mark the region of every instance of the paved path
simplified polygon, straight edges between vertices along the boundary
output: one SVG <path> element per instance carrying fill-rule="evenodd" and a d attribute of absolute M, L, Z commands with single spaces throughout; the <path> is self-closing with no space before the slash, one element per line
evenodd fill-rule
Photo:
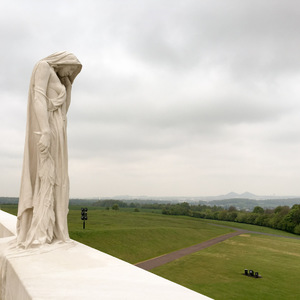
<path fill-rule="evenodd" d="M 161 265 L 165 264 L 182 257 L 188 255 L 206 248 L 223 241 L 234 236 L 240 235 L 240 234 L 244 232 L 240 230 L 238 231 L 229 233 L 207 241 L 201 243 L 196 245 L 191 246 L 187 248 L 181 249 L 177 251 L 166 254 L 155 258 L 138 263 L 135 265 L 145 270 L 150 270 Z"/>
<path fill-rule="evenodd" d="M 296 239 L 300 239 L 300 237 L 287 236 L 253 231 L 245 230 L 233 227 L 229 227 L 229 226 L 210 223 L 210 224 L 215 226 L 228 228 L 236 230 L 236 231 L 218 237 L 186 248 L 182 249 L 151 259 L 141 262 L 140 262 L 135 265 L 145 270 L 150 270 L 154 268 L 170 262 L 182 257 L 196 252 L 226 240 L 232 237 L 242 234 L 246 233 L 253 234 L 258 234 L 272 236 L 287 238 Z"/>

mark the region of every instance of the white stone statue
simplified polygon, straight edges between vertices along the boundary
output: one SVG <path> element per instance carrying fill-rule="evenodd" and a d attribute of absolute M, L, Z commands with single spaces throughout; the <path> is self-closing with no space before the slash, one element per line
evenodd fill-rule
<path fill-rule="evenodd" d="M 17 233 L 17 244 L 27 248 L 31 245 L 49 243 L 55 240 L 64 241 L 69 241 L 67 221 L 69 198 L 68 160 L 67 141 L 67 120 L 66 115 L 70 104 L 72 83 L 83 67 L 74 54 L 67 52 L 57 52 L 39 61 L 34 67 L 30 83 L 28 102 L 26 135 L 23 166 L 18 210 Z"/>

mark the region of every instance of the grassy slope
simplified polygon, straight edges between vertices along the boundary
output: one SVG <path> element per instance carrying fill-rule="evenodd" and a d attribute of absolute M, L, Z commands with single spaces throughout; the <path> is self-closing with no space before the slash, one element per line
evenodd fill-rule
<path fill-rule="evenodd" d="M 18 205 L 16 204 L 1 204 L 0 207 L 0 209 L 11 214 L 16 215 L 17 215 Z"/>
<path fill-rule="evenodd" d="M 300 241 L 296 240 L 250 234 L 233 238 L 155 269 L 153 272 L 215 299 L 300 299 L 299 279 L 300 261 Z M 72 238 L 105 252 L 133 263 L 169 252 L 227 233 L 229 229 L 216 227 L 209 224 L 213 220 L 204 220 L 187 217 L 167 216 L 145 212 L 135 213 L 131 210 L 123 211 L 89 210 L 88 214 L 89 218 L 84 231 L 80 217 L 80 207 L 71 207 L 69 215 L 69 231 Z M 284 232 L 257 226 L 227 222 L 223 222 L 224 225 L 233 226 L 255 231 L 259 231 L 284 235 Z M 245 267 L 260 272 L 262 279 L 249 278 L 241 275 Z M 1 205 L 2 209 L 11 213 L 16 214 L 16 206 L 11 205 L 7 206 Z"/>
<path fill-rule="evenodd" d="M 266 227 L 258 226 L 249 224 L 233 222 L 226 221 L 222 221 L 206 219 L 192 219 L 197 220 L 201 222 L 218 224 L 242 229 L 260 232 L 267 233 L 275 234 L 283 236 L 295 236 L 299 237 L 299 235 L 292 234 L 287 232 Z M 82 228 L 82 224 L 79 220 L 80 220 L 80 212 L 81 206 L 77 206 L 73 205 L 74 206 L 70 206 L 70 211 L 68 219 L 69 219 L 69 225 L 77 224 L 76 230 Z M 2 204 L 0 207 L 3 210 L 9 213 L 16 215 L 17 213 L 17 205 L 13 204 L 5 205 L 7 204 Z M 129 223 L 122 223 L 124 219 L 114 219 L 112 226 L 121 227 L 124 225 L 128 228 Z M 104 211 L 104 209 L 92 207 L 89 207 L 89 218 L 88 225 L 91 221 L 90 217 L 95 213 L 90 212 L 96 210 Z M 152 212 L 160 214 L 162 210 L 142 209 L 141 208 L 141 212 L 147 213 Z M 133 208 L 122 208 L 121 211 L 124 212 L 133 212 Z M 111 216 L 111 214 L 105 214 L 104 213 L 105 217 L 103 221 L 104 223 L 108 216 Z M 181 218 L 176 216 L 168 216 L 171 218 Z M 102 224 L 100 220 L 98 225 Z M 109 211 L 111 213 L 115 213 L 112 211 Z M 114 212 L 119 214 L 120 212 Z M 99 212 L 95 214 L 101 213 Z"/>
<path fill-rule="evenodd" d="M 263 236 L 252 234 L 247 234 L 235 237 L 198 252 L 152 270 L 156 274 L 178 283 L 215 299 L 300 299 L 299 277 L 300 261 L 300 240 L 296 240 Z M 260 279 L 250 278 L 242 275 L 244 268 L 256 270 L 264 277 Z"/>
<path fill-rule="evenodd" d="M 107 253 L 132 263 L 136 263 L 144 260 L 187 247 L 229 232 L 233 230 L 226 228 L 217 228 L 198 220 L 187 217 L 175 217 L 152 213 L 135 212 L 131 211 L 93 210 L 88 210 L 88 219 L 85 230 L 82 229 L 82 223 L 80 220 L 80 211 L 70 210 L 69 217 L 69 230 L 71 238 Z"/>
<path fill-rule="evenodd" d="M 252 231 L 278 235 L 282 236 L 293 237 L 300 237 L 299 235 L 298 235 L 283 231 L 267 227 L 260 226 L 242 223 L 233 222 L 225 221 L 214 220 L 206 219 L 201 219 L 203 222 L 216 224 L 219 225 L 225 225 L 225 226 L 237 228 Z"/>

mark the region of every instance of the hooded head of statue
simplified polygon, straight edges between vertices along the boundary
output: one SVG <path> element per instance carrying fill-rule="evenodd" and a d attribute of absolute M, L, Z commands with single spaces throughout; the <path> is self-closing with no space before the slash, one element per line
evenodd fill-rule
<path fill-rule="evenodd" d="M 72 84 L 76 77 L 80 72 L 82 68 L 82 65 L 75 55 L 72 53 L 64 51 L 61 52 L 57 52 L 52 54 L 47 57 L 42 59 L 41 61 L 45 61 L 52 67 L 56 70 L 57 70 L 65 66 L 73 66 L 72 73 L 68 76 Z"/>

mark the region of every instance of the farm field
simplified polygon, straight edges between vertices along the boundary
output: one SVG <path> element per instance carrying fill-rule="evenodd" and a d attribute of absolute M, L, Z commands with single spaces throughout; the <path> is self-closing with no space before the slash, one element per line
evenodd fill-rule
<path fill-rule="evenodd" d="M 154 273 L 215 299 L 300 299 L 299 279 L 300 259 L 300 240 L 255 234 L 249 233 L 234 237 L 223 242 L 151 270 Z M 71 238 L 131 263 L 135 263 L 193 245 L 233 231 L 233 229 L 215 226 L 211 223 L 249 230 L 293 237 L 294 235 L 274 229 L 232 222 L 223 222 L 180 216 L 170 216 L 145 210 L 140 212 L 133 212 L 133 209 L 107 210 L 93 207 L 89 207 L 86 229 L 82 229 L 80 206 L 71 206 L 68 219 Z M 264 277 L 260 279 L 250 278 L 242 275 L 245 268 L 259 272 Z M 17 206 L 11 205 L 2 205 L 0 208 L 10 213 L 16 214 Z"/>

